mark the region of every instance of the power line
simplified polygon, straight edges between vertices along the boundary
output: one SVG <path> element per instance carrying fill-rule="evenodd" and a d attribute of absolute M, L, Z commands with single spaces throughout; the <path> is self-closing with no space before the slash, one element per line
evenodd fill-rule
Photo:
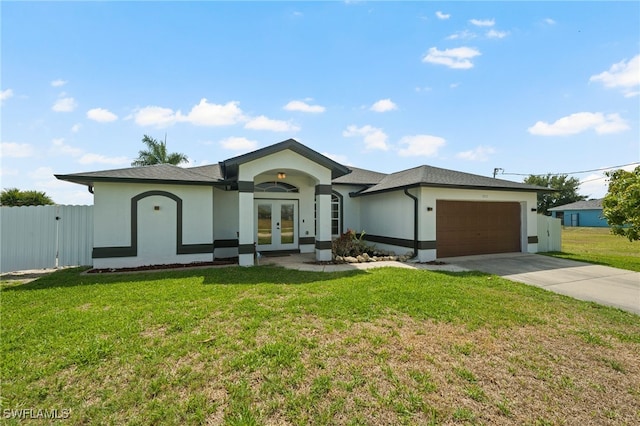
<path fill-rule="evenodd" d="M 498 170 L 502 170 L 501 174 L 506 175 L 529 176 L 535 176 L 558 175 L 568 175 L 586 173 L 601 171 L 620 168 L 633 165 L 640 165 L 640 162 L 635 162 L 621 165 L 602 168 L 588 170 L 571 172 L 559 173 L 533 174 L 513 173 L 504 172 L 504 170 L 499 168 L 494 168 L 494 177 Z"/>

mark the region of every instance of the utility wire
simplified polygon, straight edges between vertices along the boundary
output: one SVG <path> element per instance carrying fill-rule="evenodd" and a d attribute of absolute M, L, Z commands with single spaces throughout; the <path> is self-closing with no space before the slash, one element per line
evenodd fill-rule
<path fill-rule="evenodd" d="M 588 170 L 571 172 L 561 173 L 547 173 L 550 175 L 568 175 L 586 173 L 600 171 L 620 168 L 633 165 L 640 165 L 640 162 L 635 162 L 621 165 L 602 168 Z M 548 174 L 532 174 L 514 173 L 510 173 L 502 171 L 501 174 L 506 175 L 529 176 L 545 176 Z M 494 174 L 498 170 L 503 170 L 502 169 L 494 169 Z"/>

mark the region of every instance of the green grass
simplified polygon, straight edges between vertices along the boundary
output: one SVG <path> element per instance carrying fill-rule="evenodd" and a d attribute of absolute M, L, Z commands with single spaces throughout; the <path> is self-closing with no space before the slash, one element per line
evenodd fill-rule
<path fill-rule="evenodd" d="M 71 410 L 65 424 L 215 424 L 244 425 L 271 423 L 308 424 L 433 424 L 457 422 L 536 424 L 542 411 L 551 423 L 562 423 L 564 406 L 575 407 L 570 421 L 603 422 L 614 410 L 618 419 L 640 420 L 639 384 L 640 322 L 637 316 L 622 311 L 582 302 L 536 288 L 477 273 L 456 274 L 388 268 L 342 273 L 312 273 L 268 267 L 238 267 L 135 274 L 86 275 L 77 269 L 59 271 L 28 284 L 1 284 L 2 320 L 0 331 L 1 410 L 22 409 Z M 20 424 L 18 419 L 4 418 L 8 424 Z"/>
<path fill-rule="evenodd" d="M 631 242 L 625 237 L 613 235 L 608 228 L 568 227 L 562 227 L 562 253 L 541 253 L 558 257 L 591 263 L 600 264 L 640 272 L 640 241 Z"/>

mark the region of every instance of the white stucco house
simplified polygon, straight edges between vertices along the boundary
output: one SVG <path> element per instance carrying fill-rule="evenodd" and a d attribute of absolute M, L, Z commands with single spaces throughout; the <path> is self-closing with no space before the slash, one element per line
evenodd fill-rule
<path fill-rule="evenodd" d="M 294 140 L 290 139 L 273 145 L 211 165 L 185 168 L 165 164 L 150 166 L 60 175 L 55 175 L 58 179 L 88 186 L 94 197 L 94 246 L 92 255 L 95 268 L 117 268 L 164 264 L 201 262 L 237 256 L 240 266 L 254 265 L 255 252 L 282 251 L 313 253 L 318 261 L 332 260 L 332 239 L 348 229 L 365 232 L 365 239 L 382 249 L 404 253 L 411 250 L 420 262 L 446 257 L 505 252 L 537 252 L 536 196 L 541 187 L 428 166 L 422 166 L 390 174 L 344 166 Z"/>

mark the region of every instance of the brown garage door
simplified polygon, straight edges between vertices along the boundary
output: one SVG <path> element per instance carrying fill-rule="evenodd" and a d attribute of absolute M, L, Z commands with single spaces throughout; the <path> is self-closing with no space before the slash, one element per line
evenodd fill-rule
<path fill-rule="evenodd" d="M 514 252 L 521 252 L 521 225 L 520 204 L 516 202 L 484 202 L 450 201 L 438 200 L 436 204 L 436 241 L 437 254 L 438 258 L 482 254 Z"/>

